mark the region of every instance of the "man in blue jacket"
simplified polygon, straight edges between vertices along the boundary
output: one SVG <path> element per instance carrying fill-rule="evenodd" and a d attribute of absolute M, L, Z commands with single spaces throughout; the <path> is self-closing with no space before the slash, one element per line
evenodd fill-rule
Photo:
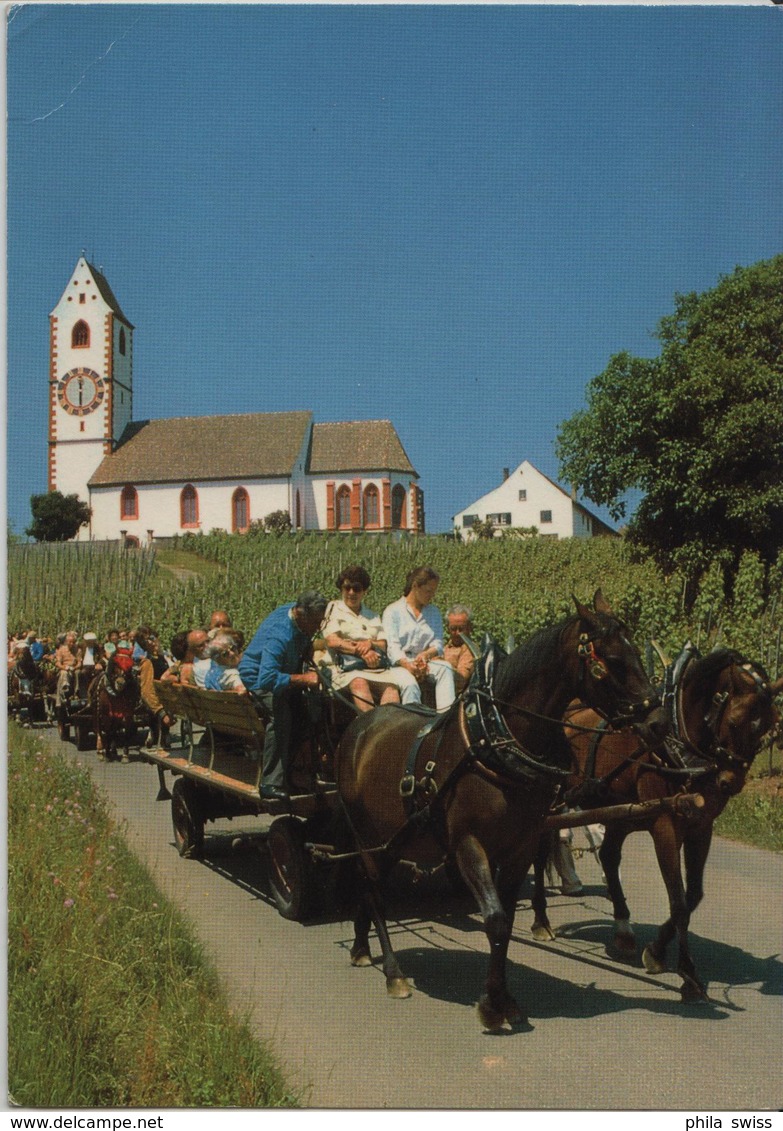
<path fill-rule="evenodd" d="M 304 660 L 308 658 L 312 639 L 321 626 L 328 602 L 323 595 L 315 591 L 306 591 L 293 603 L 280 606 L 263 621 L 247 647 L 239 664 L 239 676 L 256 703 L 271 719 L 266 729 L 264 742 L 261 795 L 266 800 L 289 801 L 286 777 L 289 766 L 292 725 L 292 698 L 295 692 L 307 687 L 317 687 L 320 679 L 315 671 L 302 672 Z"/>

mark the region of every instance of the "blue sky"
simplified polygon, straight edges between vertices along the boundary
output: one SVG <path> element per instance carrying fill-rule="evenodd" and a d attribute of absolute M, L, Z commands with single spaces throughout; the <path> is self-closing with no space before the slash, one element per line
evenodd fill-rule
<path fill-rule="evenodd" d="M 425 490 L 428 530 L 449 530 L 452 515 L 501 482 L 502 468 L 527 460 L 557 478 L 554 442 L 559 424 L 584 404 L 585 386 L 620 349 L 649 356 L 658 351 L 651 333 L 677 293 L 710 288 L 723 273 L 781 252 L 783 9 L 771 7 L 27 5 L 11 10 L 8 27 L 8 507 L 16 531 L 29 524 L 29 495 L 46 489 L 48 319 L 82 250 L 104 272 L 133 325 L 135 418 L 310 409 L 318 420 L 391 418 Z"/>

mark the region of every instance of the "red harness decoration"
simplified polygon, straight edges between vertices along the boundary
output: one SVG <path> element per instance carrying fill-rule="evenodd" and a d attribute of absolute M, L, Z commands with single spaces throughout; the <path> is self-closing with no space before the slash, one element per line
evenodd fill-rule
<path fill-rule="evenodd" d="M 604 661 L 595 653 L 594 643 L 587 634 L 580 634 L 578 649 L 578 654 L 585 662 L 593 678 L 597 680 L 601 680 L 607 677 L 609 673 Z"/>

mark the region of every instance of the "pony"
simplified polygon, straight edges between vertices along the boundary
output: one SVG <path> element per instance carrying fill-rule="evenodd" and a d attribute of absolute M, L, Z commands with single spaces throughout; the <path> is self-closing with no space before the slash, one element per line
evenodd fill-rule
<path fill-rule="evenodd" d="M 560 721 L 567 705 L 577 694 L 618 725 L 636 724 L 656 743 L 663 720 L 658 697 L 624 628 L 598 589 L 591 610 L 575 600 L 577 615 L 539 632 L 507 657 L 496 648 L 481 657 L 469 689 L 444 713 L 386 705 L 361 715 L 348 726 L 334 753 L 339 809 L 348 843 L 356 846 L 354 880 L 358 882 L 351 963 L 355 966 L 370 966 L 369 930 L 372 922 L 379 938 L 388 995 L 407 998 L 412 992 L 392 949 L 381 903 L 382 882 L 396 861 L 403 858 L 425 868 L 443 862 L 456 868 L 479 906 L 490 948 L 489 971 L 478 1006 L 480 1020 L 488 1031 L 523 1021 L 523 1012 L 506 985 L 506 961 L 519 887 L 527 872 L 558 784 L 571 772 L 572 760 Z"/>
<path fill-rule="evenodd" d="M 635 737 L 626 730 L 605 729 L 594 712 L 581 706 L 567 712 L 565 730 L 580 773 L 569 781 L 566 803 L 587 808 L 594 802 L 604 804 L 654 800 L 697 789 L 705 805 L 690 817 L 668 810 L 639 820 L 610 822 L 598 853 L 613 906 L 615 948 L 627 957 L 636 953 L 636 942 L 619 874 L 623 843 L 630 833 L 644 829 L 651 834 L 669 902 L 669 917 L 643 952 L 642 963 L 649 973 L 664 972 L 666 949 L 676 934 L 678 941 L 677 972 L 682 979 L 681 994 L 684 1001 L 707 1000 L 706 989 L 698 975 L 687 945 L 690 917 L 703 898 L 703 879 L 715 822 L 730 798 L 740 792 L 764 737 L 781 719 L 772 699 L 783 690 L 783 677 L 772 683 L 763 668 L 734 651 L 721 649 L 702 657 L 690 642 L 675 662 L 666 666 L 662 700 L 672 728 L 660 751 L 639 750 Z M 554 938 L 546 912 L 543 871 L 546 852 L 544 847 L 535 860 L 534 938 Z M 685 882 L 681 871 L 681 850 L 684 857 Z"/>
<path fill-rule="evenodd" d="M 105 672 L 95 678 L 90 688 L 90 696 L 93 706 L 97 754 L 100 761 L 113 761 L 116 757 L 118 743 L 122 739 L 123 749 L 121 761 L 127 763 L 129 759 L 129 745 L 135 731 L 134 716 L 140 701 L 140 689 L 133 667 L 132 655 L 125 651 L 117 651 L 108 660 Z"/>

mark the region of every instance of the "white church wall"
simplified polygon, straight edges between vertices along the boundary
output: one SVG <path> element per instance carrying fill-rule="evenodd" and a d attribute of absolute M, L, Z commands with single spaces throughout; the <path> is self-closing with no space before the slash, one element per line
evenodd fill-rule
<path fill-rule="evenodd" d="M 288 510 L 288 482 L 284 479 L 255 484 L 251 481 L 222 481 L 218 483 L 194 483 L 198 501 L 198 526 L 184 528 L 181 524 L 181 496 L 185 483 L 164 485 L 137 485 L 137 518 L 121 517 L 121 487 L 93 487 L 90 501 L 93 512 L 91 535 L 94 540 L 119 539 L 122 531 L 143 543 L 147 541 L 148 531 L 153 530 L 153 537 L 169 537 L 190 532 L 208 533 L 214 528 L 232 531 L 232 497 L 238 486 L 247 490 L 249 499 L 249 521 L 256 521 L 277 510 Z"/>

